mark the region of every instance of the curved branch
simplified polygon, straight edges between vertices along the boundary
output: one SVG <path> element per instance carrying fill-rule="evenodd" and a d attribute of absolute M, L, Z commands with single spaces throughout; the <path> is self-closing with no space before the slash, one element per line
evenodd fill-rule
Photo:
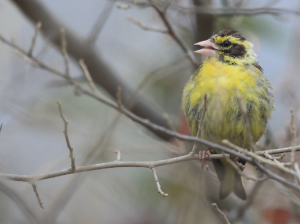
<path fill-rule="evenodd" d="M 66 37 L 68 44 L 68 52 L 72 58 L 76 60 L 83 59 L 85 62 L 95 83 L 101 86 L 114 98 L 117 91 L 118 86 L 122 87 L 124 98 L 124 102 L 129 102 L 132 96 L 133 91 L 124 80 L 123 80 L 108 67 L 107 64 L 99 54 L 94 46 L 91 46 L 89 40 L 82 39 L 54 17 L 39 0 L 34 0 L 27 1 L 21 0 L 11 0 L 14 4 L 18 6 L 21 11 L 35 24 L 39 21 L 41 21 L 43 25 L 40 30 L 46 37 L 50 37 L 51 42 L 59 48 L 61 44 L 60 31 L 61 28 L 65 28 L 66 32 Z M 131 111 L 141 117 L 149 119 L 153 122 L 161 126 L 168 127 L 168 125 L 157 110 L 144 98 L 137 98 L 135 106 L 133 106 Z M 154 133 L 164 140 L 170 140 L 169 136 L 162 133 Z"/>

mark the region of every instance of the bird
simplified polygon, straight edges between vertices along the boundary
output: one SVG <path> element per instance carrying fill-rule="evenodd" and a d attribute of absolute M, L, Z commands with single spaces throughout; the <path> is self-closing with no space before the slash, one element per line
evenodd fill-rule
<path fill-rule="evenodd" d="M 241 100 L 246 109 L 250 125 L 250 130 L 254 144 L 258 141 L 264 133 L 266 129 L 268 121 L 271 117 L 274 110 L 274 101 L 273 90 L 269 81 L 263 74 L 263 69 L 259 64 L 251 42 L 247 41 L 239 32 L 232 30 L 221 30 L 213 33 L 209 39 L 195 44 L 205 47 L 194 52 L 207 56 L 204 61 L 189 79 L 183 90 L 182 103 L 182 108 L 191 133 L 192 135 L 197 136 L 200 120 L 204 110 L 204 106 L 206 103 L 206 111 L 202 123 L 200 138 L 219 144 L 224 145 L 221 140 L 226 139 L 238 146 L 248 150 L 251 150 L 251 143 L 248 137 L 247 132 L 246 123 L 240 103 Z M 227 198 L 232 192 L 238 197 L 243 200 L 247 200 L 247 195 L 244 186 L 242 177 L 236 169 L 226 159 L 214 160 L 212 162 L 220 182 L 219 195 L 220 200 Z M 213 149 L 207 149 L 214 153 L 221 153 L 223 152 Z"/>

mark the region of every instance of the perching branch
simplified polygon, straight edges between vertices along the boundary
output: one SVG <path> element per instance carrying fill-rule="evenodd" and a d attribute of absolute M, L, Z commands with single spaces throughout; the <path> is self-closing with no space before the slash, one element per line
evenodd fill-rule
<path fill-rule="evenodd" d="M 79 64 L 81 68 L 82 69 L 85 76 L 87 80 L 90 87 L 93 91 L 95 93 L 97 92 L 94 82 L 83 60 L 84 59 L 80 59 L 79 62 Z"/>
<path fill-rule="evenodd" d="M 135 19 L 129 15 L 128 16 L 127 14 L 126 19 L 129 21 L 138 26 L 142 29 L 146 31 L 151 31 L 161 33 L 166 34 L 170 33 L 166 30 L 163 30 L 161 29 L 148 27 L 144 25 L 139 21 Z"/>
<path fill-rule="evenodd" d="M 198 63 L 196 61 L 194 54 L 191 50 L 187 48 L 183 42 L 178 36 L 175 32 L 166 16 L 166 11 L 161 11 L 157 6 L 152 0 L 148 0 L 148 1 L 155 10 L 166 27 L 168 31 L 168 33 L 172 38 L 186 54 L 188 58 L 196 69 L 198 67 Z"/>
<path fill-rule="evenodd" d="M 28 54 L 29 55 L 31 56 L 33 52 L 35 45 L 38 34 L 39 31 L 42 25 L 42 24 L 39 20 L 39 23 L 38 21 L 35 27 L 35 32 L 33 36 L 31 45 L 29 49 Z"/>
<path fill-rule="evenodd" d="M 278 175 L 272 172 L 256 161 L 254 160 L 256 159 L 272 165 L 294 175 L 296 172 L 283 166 L 282 167 L 275 163 L 258 155 L 263 155 L 263 152 L 249 152 L 242 149 L 243 153 L 239 153 L 233 150 L 212 142 L 192 136 L 183 135 L 165 128 L 138 116 L 129 111 L 123 106 L 121 106 L 102 97 L 95 93 L 85 89 L 78 84 L 77 83 L 77 88 L 83 94 L 91 97 L 115 109 L 134 121 L 135 122 L 144 126 L 158 133 L 162 133 L 170 137 L 174 137 L 182 140 L 200 143 L 207 146 L 239 158 L 255 166 L 269 177 L 299 192 L 300 192 L 300 187 L 296 184 L 292 183 Z M 192 153 L 187 155 L 178 157 L 171 159 L 148 162 L 140 162 L 142 161 L 131 162 L 117 161 L 99 164 L 77 167 L 75 171 L 68 169 L 52 172 L 47 174 L 35 175 L 24 175 L 0 174 L 2 176 L 12 180 L 28 182 L 51 178 L 64 175 L 100 169 L 119 167 L 142 167 L 151 168 L 194 159 L 198 159 Z M 23 58 L 27 59 L 28 62 L 63 78 L 69 80 L 67 75 L 48 66 L 34 57 L 27 54 L 28 53 L 13 43 L 0 36 L 0 40 L 15 49 Z M 270 154 L 287 152 L 291 152 L 293 147 L 284 148 L 271 150 L 266 150 Z M 223 158 L 223 155 L 213 155 L 212 158 L 217 159 Z M 300 150 L 300 145 L 295 147 L 296 151 Z"/>

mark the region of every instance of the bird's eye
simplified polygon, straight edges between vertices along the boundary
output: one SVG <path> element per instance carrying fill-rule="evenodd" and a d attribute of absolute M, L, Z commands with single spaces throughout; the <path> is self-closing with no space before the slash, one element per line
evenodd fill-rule
<path fill-rule="evenodd" d="M 222 45 L 225 47 L 229 47 L 231 44 L 231 42 L 227 40 L 225 41 L 224 41 Z"/>

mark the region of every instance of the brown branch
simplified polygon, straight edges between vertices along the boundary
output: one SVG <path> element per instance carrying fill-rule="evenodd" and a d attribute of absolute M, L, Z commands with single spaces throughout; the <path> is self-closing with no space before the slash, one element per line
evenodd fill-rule
<path fill-rule="evenodd" d="M 71 160 L 71 169 L 73 173 L 76 169 L 75 163 L 75 159 L 73 153 L 73 149 L 70 144 L 68 133 L 68 122 L 64 116 L 63 113 L 60 101 L 57 101 L 58 107 L 59 107 L 60 115 L 64 123 L 64 128 L 63 133 L 64 133 L 67 145 L 68 149 L 69 147 L 70 154 L 69 156 Z"/>
<path fill-rule="evenodd" d="M 153 173 L 154 177 L 158 190 L 159 193 L 164 197 L 168 196 L 168 194 L 164 193 L 161 189 L 161 187 L 157 176 L 156 171 L 154 167 L 151 168 L 151 169 Z"/>
<path fill-rule="evenodd" d="M 33 53 L 33 52 L 35 45 L 38 34 L 39 31 L 42 25 L 42 24 L 39 20 L 36 24 L 35 28 L 35 32 L 32 38 L 32 40 L 31 45 L 29 49 L 28 54 L 30 57 Z"/>
<path fill-rule="evenodd" d="M 187 48 L 183 42 L 178 36 L 175 32 L 170 23 L 166 17 L 166 11 L 162 11 L 157 7 L 158 6 L 151 1 L 153 0 L 148 0 L 151 5 L 155 10 L 166 27 L 170 36 L 171 36 L 173 40 L 177 43 L 184 53 L 186 53 L 186 54 L 188 58 L 196 69 L 198 66 L 198 64 L 195 59 L 194 54 L 191 50 Z"/>
<path fill-rule="evenodd" d="M 65 29 L 62 28 L 60 29 L 61 33 L 61 49 L 63 56 L 65 64 L 65 72 L 66 76 L 70 77 L 69 60 L 67 52 L 67 46 L 66 33 Z"/>
<path fill-rule="evenodd" d="M 151 31 L 160 33 L 164 34 L 168 34 L 170 33 L 166 30 L 163 30 L 161 29 L 148 27 L 144 25 L 139 21 L 135 19 L 129 15 L 128 16 L 127 14 L 126 19 L 129 21 L 138 26 L 142 29 L 146 31 Z"/>
<path fill-rule="evenodd" d="M 42 223 L 41 220 L 39 220 L 38 216 L 33 208 L 24 198 L 21 194 L 13 189 L 7 184 L 5 179 L 4 178 L 0 178 L 0 191 L 4 193 L 6 195 L 13 201 L 14 201 L 16 205 L 29 220 L 34 224 L 38 224 Z"/>
<path fill-rule="evenodd" d="M 297 10 L 288 9 L 280 8 L 272 8 L 268 7 L 254 8 L 218 8 L 202 6 L 190 7 L 184 7 L 180 5 L 173 3 L 170 6 L 171 8 L 179 10 L 182 12 L 186 12 L 203 14 L 207 15 L 226 16 L 255 16 L 265 14 L 274 15 L 272 16 L 285 15 L 291 15 L 300 16 L 300 12 Z"/>
<path fill-rule="evenodd" d="M 44 209 L 43 204 L 38 193 L 37 188 L 35 183 L 32 184 L 33 190 L 37 198 L 38 202 L 40 206 L 40 207 Z"/>
<path fill-rule="evenodd" d="M 238 174 L 244 177 L 248 180 L 257 181 L 262 181 L 266 179 L 264 178 L 258 178 L 246 175 L 243 171 L 242 173 L 242 171 L 238 165 L 228 157 L 224 156 L 224 157 L 228 163 L 230 163 L 234 169 L 238 172 Z"/>
<path fill-rule="evenodd" d="M 262 157 L 251 151 L 248 151 L 240 147 L 235 145 L 227 140 L 222 140 L 222 143 L 229 146 L 230 147 L 251 157 L 254 159 L 258 160 L 259 162 L 271 165 L 280 169 L 284 171 L 293 175 L 295 175 L 296 174 L 294 170 L 287 168 L 281 163 L 266 159 L 263 157 Z M 266 154 L 266 151 L 264 151 L 264 154 Z"/>
<path fill-rule="evenodd" d="M 122 86 L 124 103 L 130 101 L 133 91 L 125 81 L 111 69 L 103 59 L 101 54 L 95 46 L 91 46 L 88 38 L 84 39 L 70 30 L 66 25 L 57 20 L 55 16 L 47 9 L 41 1 L 37 0 L 24 1 L 22 0 L 10 0 L 17 5 L 21 12 L 25 14 L 34 24 L 40 21 L 44 24 L 41 28 L 42 34 L 47 37 L 51 37 L 50 39 L 53 44 L 60 48 L 61 44 L 61 35 L 59 31 L 61 27 L 64 27 L 66 32 L 66 38 L 68 45 L 68 53 L 73 59 L 77 61 L 82 58 L 84 60 L 95 83 L 101 86 L 114 98 L 118 86 Z M 141 117 L 146 118 L 159 125 L 167 128 L 167 125 L 162 117 L 160 112 L 147 100 L 139 96 L 140 97 L 136 97 L 136 105 L 130 109 L 135 114 Z M 159 137 L 165 140 L 170 140 L 170 136 L 164 134 L 164 133 L 151 130 Z"/>
<path fill-rule="evenodd" d="M 94 82 L 83 60 L 84 59 L 80 59 L 79 62 L 79 64 L 81 68 L 82 69 L 85 76 L 87 80 L 90 87 L 95 94 L 97 92 L 96 89 Z"/>
<path fill-rule="evenodd" d="M 290 182 L 268 170 L 263 166 L 255 161 L 252 156 L 262 155 L 262 152 L 257 152 L 250 156 L 246 154 L 241 154 L 237 152 L 218 144 L 194 137 L 180 134 L 158 125 L 140 117 L 132 113 L 122 106 L 121 108 L 116 104 L 96 94 L 85 89 L 78 85 L 78 89 L 84 94 L 93 98 L 119 111 L 137 123 L 142 125 L 158 133 L 163 133 L 164 135 L 174 137 L 182 140 L 201 143 L 211 148 L 217 149 L 223 152 L 244 160 L 258 167 L 261 171 L 266 173 L 271 178 L 291 188 L 300 192 L 300 186 Z M 42 179 L 46 179 L 78 172 L 83 172 L 98 169 L 118 167 L 144 167 L 151 168 L 156 166 L 154 165 L 160 166 L 188 160 L 197 159 L 189 154 L 188 155 L 168 160 L 164 160 L 151 163 L 143 162 L 123 162 L 117 161 L 104 164 L 97 164 L 93 166 L 85 166 L 77 168 L 74 172 L 71 170 L 62 170 L 42 175 L 28 176 L 5 174 L 0 175 L 13 180 L 29 182 Z M 28 58 L 37 66 L 63 78 L 68 79 L 66 75 L 48 66 L 34 57 L 29 55 L 22 49 L 11 42 L 0 36 L 0 40 L 20 52 L 23 56 Z M 272 154 L 286 152 L 291 152 L 292 147 L 270 150 L 267 153 Z M 223 155 L 213 155 L 213 158 L 221 159 Z M 296 151 L 300 150 L 300 145 L 295 147 Z M 287 169 L 287 171 L 294 173 L 294 171 Z M 269 162 L 273 162 L 268 160 L 267 160 Z"/>
<path fill-rule="evenodd" d="M 114 2 L 112 1 L 107 1 L 94 26 L 94 27 L 91 32 L 89 36 L 89 41 L 92 46 L 96 41 L 109 17 L 110 14 L 113 8 L 114 4 Z"/>
<path fill-rule="evenodd" d="M 224 212 L 221 211 L 218 207 L 216 203 L 212 203 L 212 205 L 222 216 L 226 223 L 226 224 L 230 224 L 230 223 L 226 216 Z"/>

